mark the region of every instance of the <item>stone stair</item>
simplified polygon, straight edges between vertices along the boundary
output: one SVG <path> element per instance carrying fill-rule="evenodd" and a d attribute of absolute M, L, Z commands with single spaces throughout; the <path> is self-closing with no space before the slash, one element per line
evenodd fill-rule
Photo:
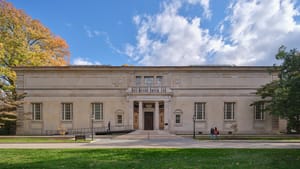
<path fill-rule="evenodd" d="M 166 131 L 160 130 L 136 130 L 136 131 L 129 133 L 125 135 L 116 136 L 114 139 L 120 139 L 137 140 L 145 140 L 164 139 L 168 140 L 177 139 L 183 139 L 183 138 L 174 134 L 172 134 Z"/>

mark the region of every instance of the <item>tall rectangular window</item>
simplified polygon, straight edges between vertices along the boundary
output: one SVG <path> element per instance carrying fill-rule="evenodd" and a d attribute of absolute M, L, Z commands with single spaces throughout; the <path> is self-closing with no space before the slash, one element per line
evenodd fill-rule
<path fill-rule="evenodd" d="M 136 86 L 141 86 L 142 84 L 142 77 L 140 76 L 136 76 Z"/>
<path fill-rule="evenodd" d="M 122 124 L 123 122 L 123 116 L 120 114 L 118 114 L 117 117 L 117 124 Z"/>
<path fill-rule="evenodd" d="M 156 82 L 157 86 L 162 86 L 163 82 L 163 77 L 161 76 L 156 76 Z"/>
<path fill-rule="evenodd" d="M 152 86 L 154 82 L 154 77 L 152 76 L 145 76 L 144 79 L 144 85 L 148 86 Z"/>
<path fill-rule="evenodd" d="M 255 116 L 255 120 L 264 120 L 264 104 L 262 103 L 257 103 L 256 105 L 255 103 L 254 110 Z"/>
<path fill-rule="evenodd" d="M 205 102 L 196 102 L 195 105 L 195 110 L 196 120 L 204 120 L 205 118 Z"/>
<path fill-rule="evenodd" d="M 32 103 L 32 120 L 41 120 L 42 118 L 41 119 L 42 115 L 42 104 L 40 103 Z"/>
<path fill-rule="evenodd" d="M 103 104 L 101 103 L 92 103 L 92 112 L 94 116 L 94 119 L 97 120 L 103 120 Z"/>
<path fill-rule="evenodd" d="M 71 103 L 62 103 L 62 120 L 72 120 L 73 116 L 73 104 Z"/>
<path fill-rule="evenodd" d="M 227 120 L 234 120 L 235 110 L 235 103 L 233 102 L 225 102 L 224 105 L 224 119 Z"/>
<path fill-rule="evenodd" d="M 181 115 L 180 114 L 176 114 L 175 117 L 175 122 L 176 124 L 180 124 L 181 122 Z"/>

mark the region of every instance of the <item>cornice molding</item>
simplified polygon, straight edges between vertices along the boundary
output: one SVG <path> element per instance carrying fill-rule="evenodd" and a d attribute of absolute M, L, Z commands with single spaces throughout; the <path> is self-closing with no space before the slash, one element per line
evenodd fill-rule
<path fill-rule="evenodd" d="M 29 66 L 28 67 L 24 66 L 25 67 L 16 67 L 12 69 L 18 72 L 31 71 L 43 71 L 41 72 L 50 71 L 115 71 L 119 72 L 146 71 L 161 71 L 165 72 L 172 71 L 176 72 L 187 71 L 251 71 L 259 71 L 257 72 L 263 71 L 261 72 L 270 71 L 272 67 L 273 66 L 39 66 L 35 67 Z"/>

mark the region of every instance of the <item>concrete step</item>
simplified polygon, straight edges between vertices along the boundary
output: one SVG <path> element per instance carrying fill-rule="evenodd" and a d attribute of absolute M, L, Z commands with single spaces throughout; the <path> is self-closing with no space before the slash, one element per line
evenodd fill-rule
<path fill-rule="evenodd" d="M 158 130 L 137 130 L 135 131 L 127 134 L 125 135 L 117 136 L 113 139 L 137 139 L 135 140 L 144 139 L 184 139 L 180 136 L 178 136 L 170 133 L 166 131 Z"/>

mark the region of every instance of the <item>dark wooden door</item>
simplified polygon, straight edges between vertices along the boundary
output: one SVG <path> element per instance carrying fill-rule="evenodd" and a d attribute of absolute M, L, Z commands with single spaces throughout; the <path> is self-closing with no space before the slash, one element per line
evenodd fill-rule
<path fill-rule="evenodd" d="M 135 111 L 134 114 L 134 119 L 133 123 L 134 129 L 139 129 L 139 124 L 138 120 L 139 116 L 139 113 Z"/>
<path fill-rule="evenodd" d="M 159 117 L 159 129 L 162 130 L 164 129 L 164 110 L 160 110 Z"/>
<path fill-rule="evenodd" d="M 144 115 L 144 130 L 153 130 L 153 112 L 145 112 Z"/>

